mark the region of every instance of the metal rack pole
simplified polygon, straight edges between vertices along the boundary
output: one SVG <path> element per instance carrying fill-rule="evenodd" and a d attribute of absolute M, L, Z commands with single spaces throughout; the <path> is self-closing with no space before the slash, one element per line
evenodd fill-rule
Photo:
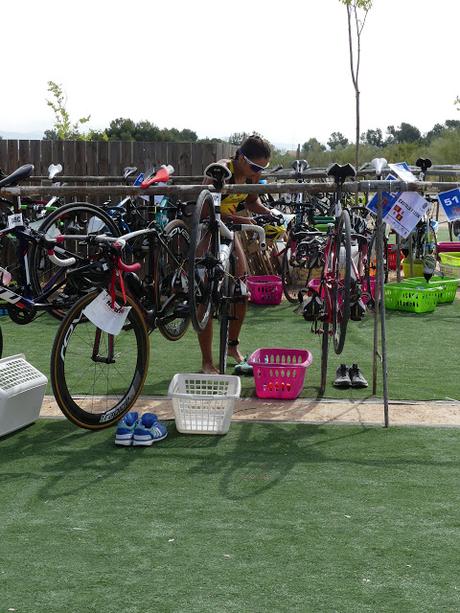
<path fill-rule="evenodd" d="M 385 315 L 384 290 L 385 277 L 383 260 L 384 244 L 383 233 L 384 235 L 384 225 L 382 219 L 382 212 L 383 208 L 382 201 L 382 190 L 380 187 L 377 192 L 378 194 L 377 215 L 376 234 L 376 253 L 377 259 L 376 282 L 376 302 L 378 305 L 378 315 L 376 314 L 374 322 L 374 360 L 376 369 L 376 355 L 377 351 L 376 340 L 378 341 L 378 328 L 377 319 L 380 318 L 380 331 L 381 339 L 380 356 L 382 367 L 383 400 L 384 408 L 384 427 L 389 427 L 389 410 L 388 393 L 387 370 L 386 336 Z"/>

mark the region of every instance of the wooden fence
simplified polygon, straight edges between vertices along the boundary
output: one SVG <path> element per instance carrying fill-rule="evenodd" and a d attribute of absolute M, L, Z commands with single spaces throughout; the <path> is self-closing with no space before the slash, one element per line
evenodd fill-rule
<path fill-rule="evenodd" d="M 61 163 L 63 167 L 62 175 L 86 176 L 120 175 L 123 168 L 127 166 L 135 166 L 141 171 L 146 171 L 154 165 L 163 164 L 171 164 L 175 169 L 175 175 L 201 175 L 205 167 L 211 162 L 232 156 L 236 149 L 235 146 L 223 143 L 182 143 L 117 141 L 105 142 L 30 140 L 0 140 L 0 168 L 7 173 L 13 172 L 18 166 L 29 163 L 34 164 L 34 175 L 47 175 L 47 168 L 52 163 Z"/>

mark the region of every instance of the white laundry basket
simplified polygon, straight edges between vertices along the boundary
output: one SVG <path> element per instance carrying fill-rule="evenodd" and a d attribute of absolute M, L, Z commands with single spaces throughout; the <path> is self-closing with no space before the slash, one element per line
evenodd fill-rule
<path fill-rule="evenodd" d="M 0 436 L 21 428 L 35 421 L 39 416 L 48 378 L 26 361 L 23 353 L 0 359 Z"/>
<path fill-rule="evenodd" d="M 236 399 L 240 397 L 241 383 L 239 377 L 230 375 L 212 375 L 189 373 L 178 373 L 173 378 L 169 386 L 168 394 L 172 399 L 177 431 L 182 433 L 205 434 L 226 434 L 229 429 Z"/>

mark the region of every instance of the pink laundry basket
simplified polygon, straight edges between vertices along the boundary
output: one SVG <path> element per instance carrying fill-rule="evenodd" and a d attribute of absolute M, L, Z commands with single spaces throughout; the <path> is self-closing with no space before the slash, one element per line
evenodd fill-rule
<path fill-rule="evenodd" d="M 248 276 L 247 281 L 247 285 L 250 296 L 250 301 L 256 304 L 267 305 L 275 305 L 280 304 L 282 297 L 282 282 L 280 277 L 276 275 L 263 275 L 259 276 Z"/>
<path fill-rule="evenodd" d="M 256 389 L 256 394 L 260 398 L 295 399 L 303 389 L 306 372 L 312 362 L 313 356 L 308 350 L 298 349 L 272 348 L 259 348 L 248 358 L 248 363 L 252 366 Z"/>

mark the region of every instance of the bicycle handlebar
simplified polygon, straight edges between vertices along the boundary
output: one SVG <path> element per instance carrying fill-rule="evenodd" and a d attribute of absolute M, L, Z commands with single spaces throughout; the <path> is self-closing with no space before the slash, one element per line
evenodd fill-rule
<path fill-rule="evenodd" d="M 236 231 L 254 232 L 259 235 L 259 239 L 260 249 L 265 252 L 267 245 L 265 239 L 265 231 L 263 227 L 252 224 L 233 224 L 233 230 Z"/>

